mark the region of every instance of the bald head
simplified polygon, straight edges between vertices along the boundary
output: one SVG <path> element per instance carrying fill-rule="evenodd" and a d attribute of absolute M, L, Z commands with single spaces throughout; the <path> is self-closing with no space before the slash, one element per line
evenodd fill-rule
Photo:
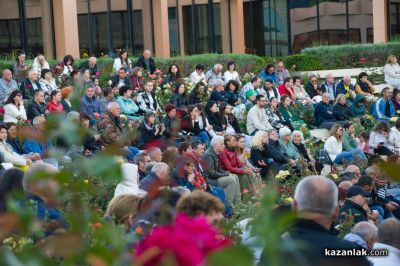
<path fill-rule="evenodd" d="M 143 56 L 145 59 L 149 59 L 151 56 L 151 51 L 149 50 L 144 50 L 143 52 Z"/>
<path fill-rule="evenodd" d="M 372 249 L 378 237 L 378 229 L 373 223 L 369 222 L 359 222 L 352 228 L 351 232 L 356 235 L 360 236 L 365 242 L 370 250 Z"/>
<path fill-rule="evenodd" d="M 2 78 L 7 81 L 9 81 L 7 82 L 11 81 L 12 77 L 12 72 L 8 69 L 4 69 L 2 72 Z"/>
<path fill-rule="evenodd" d="M 359 175 L 361 174 L 360 169 L 358 166 L 354 165 L 350 165 L 346 168 L 345 172 L 351 172 L 356 174 Z"/>
<path fill-rule="evenodd" d="M 365 171 L 365 174 L 369 176 L 374 178 L 375 179 L 379 178 L 382 174 L 381 170 L 376 166 L 372 166 L 368 167 Z"/>
<path fill-rule="evenodd" d="M 389 219 L 383 220 L 383 222 L 379 225 L 378 230 L 378 242 L 392 246 L 398 249 L 400 249 L 400 221 L 395 218 L 391 218 Z"/>
<path fill-rule="evenodd" d="M 306 212 L 307 213 L 313 213 L 320 214 L 326 216 L 330 216 L 334 214 L 336 209 L 338 205 L 338 189 L 333 181 L 323 176 L 308 176 L 303 179 L 297 184 L 294 195 L 294 198 L 296 202 L 296 208 L 298 213 Z"/>
<path fill-rule="evenodd" d="M 344 181 L 340 183 L 338 187 L 338 189 L 340 189 L 344 191 L 347 191 L 353 184 L 349 181 Z"/>

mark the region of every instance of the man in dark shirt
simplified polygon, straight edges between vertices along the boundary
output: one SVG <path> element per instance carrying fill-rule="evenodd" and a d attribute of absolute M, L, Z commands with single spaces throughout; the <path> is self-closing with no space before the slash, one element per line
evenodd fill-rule
<path fill-rule="evenodd" d="M 148 72 L 150 72 L 150 74 L 153 74 L 156 70 L 156 68 L 154 60 L 151 56 L 151 52 L 149 50 L 145 50 L 143 53 L 143 54 L 138 60 L 136 64 L 136 66 L 140 67 L 144 70 Z"/>
<path fill-rule="evenodd" d="M 43 91 L 39 89 L 34 92 L 33 100 L 28 104 L 27 109 L 27 119 L 31 121 L 36 117 L 45 115 L 45 114 L 49 112 L 46 110 L 45 98 L 44 94 L 45 95 Z"/>
<path fill-rule="evenodd" d="M 310 266 L 331 265 L 349 266 L 358 265 L 370 265 L 365 256 L 349 256 L 345 257 L 337 256 L 330 256 L 332 250 L 351 250 L 358 249 L 356 245 L 350 242 L 342 240 L 331 234 L 330 230 L 333 223 L 336 219 L 338 215 L 338 189 L 333 181 L 323 176 L 308 176 L 303 179 L 297 184 L 294 195 L 294 202 L 293 207 L 297 213 L 297 217 L 289 230 L 282 235 L 278 248 L 278 254 L 269 252 L 264 252 L 261 265 L 270 265 L 270 261 L 275 260 L 275 265 L 305 265 Z M 276 264 L 276 259 L 281 260 Z"/>

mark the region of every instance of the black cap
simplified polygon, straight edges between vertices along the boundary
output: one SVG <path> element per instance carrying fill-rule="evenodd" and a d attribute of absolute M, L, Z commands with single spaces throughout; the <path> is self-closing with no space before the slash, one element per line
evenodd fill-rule
<path fill-rule="evenodd" d="M 371 196 L 370 195 L 370 193 L 366 191 L 361 187 L 360 186 L 352 185 L 347 192 L 346 197 L 352 197 L 357 195 L 361 195 L 367 197 Z"/>

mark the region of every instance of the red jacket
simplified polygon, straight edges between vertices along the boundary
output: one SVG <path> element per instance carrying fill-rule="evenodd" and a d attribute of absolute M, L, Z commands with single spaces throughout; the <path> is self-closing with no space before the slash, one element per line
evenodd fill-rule
<path fill-rule="evenodd" d="M 283 95 L 287 95 L 291 97 L 291 95 L 289 91 L 285 86 L 285 84 L 283 84 L 279 86 L 278 89 L 280 96 L 282 97 Z M 294 88 L 291 88 L 292 93 L 295 94 L 295 92 Z"/>
<path fill-rule="evenodd" d="M 57 104 L 52 100 L 50 100 L 47 105 L 47 110 L 52 113 L 54 112 L 55 113 L 62 113 L 64 112 L 63 105 L 62 106 L 61 102 L 57 102 L 59 103 Z"/>
<path fill-rule="evenodd" d="M 223 152 L 219 154 L 219 159 L 221 168 L 226 171 L 228 171 L 233 174 L 237 174 L 240 175 L 245 174 L 245 169 L 244 171 L 243 166 L 238 157 L 235 151 L 229 151 L 226 147 Z"/>

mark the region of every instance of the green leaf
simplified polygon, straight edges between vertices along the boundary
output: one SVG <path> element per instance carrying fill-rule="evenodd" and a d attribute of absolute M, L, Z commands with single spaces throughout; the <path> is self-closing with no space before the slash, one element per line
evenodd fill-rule
<path fill-rule="evenodd" d="M 207 265 L 213 265 L 217 266 L 218 265 L 241 266 L 252 265 L 253 260 L 251 252 L 245 247 L 243 246 L 234 246 L 227 248 L 220 251 L 214 252 L 209 255 L 207 261 Z"/>

